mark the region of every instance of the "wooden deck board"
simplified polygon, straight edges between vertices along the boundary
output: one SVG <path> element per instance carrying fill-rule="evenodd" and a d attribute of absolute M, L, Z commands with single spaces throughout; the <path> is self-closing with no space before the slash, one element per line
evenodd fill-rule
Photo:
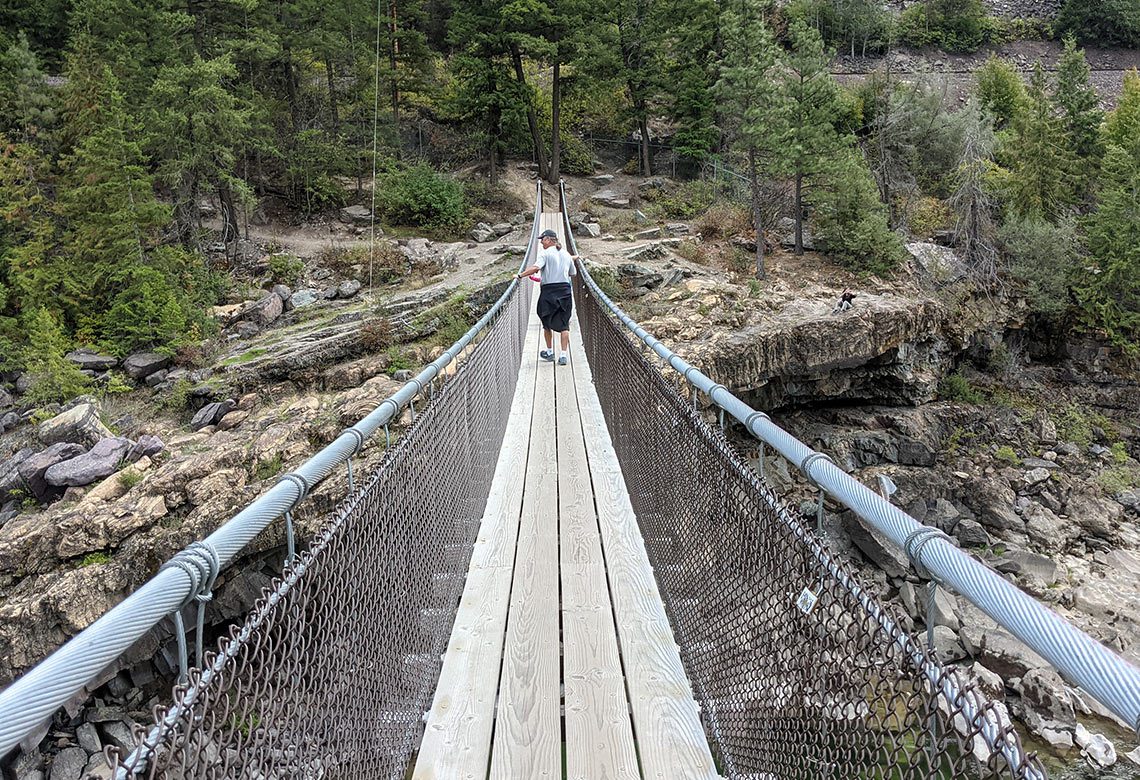
<path fill-rule="evenodd" d="M 587 361 L 577 361 L 574 372 L 607 565 L 637 742 L 645 780 L 712 780 L 718 776 L 692 694 L 652 572 L 619 465 L 607 429 Z M 572 322 L 572 343 L 582 343 L 576 317 Z"/>
<path fill-rule="evenodd" d="M 491 778 L 561 778 L 561 745 L 558 548 L 557 461 L 554 406 L 554 365 L 539 361 L 531 429 L 530 454 L 526 468 L 521 520 L 503 659 L 491 761 Z M 533 353 L 523 359 L 535 361 Z"/>
<path fill-rule="evenodd" d="M 521 475 L 527 463 L 537 368 L 533 359 L 541 335 L 537 317 L 532 314 L 512 408 L 482 524 L 473 550 L 471 563 L 413 776 L 417 780 L 485 778 L 489 758 L 498 680 L 496 674 L 487 674 L 487 668 L 498 670 L 502 652 L 523 489 Z"/>
<path fill-rule="evenodd" d="M 575 362 L 559 369 L 556 375 L 558 436 L 560 543 L 567 778 L 571 780 L 633 780 L 640 778 L 619 651 L 578 405 L 577 386 L 573 376 Z"/>

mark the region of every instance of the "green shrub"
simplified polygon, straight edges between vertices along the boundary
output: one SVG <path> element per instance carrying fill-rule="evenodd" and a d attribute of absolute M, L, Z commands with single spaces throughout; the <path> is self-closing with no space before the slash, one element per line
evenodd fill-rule
<path fill-rule="evenodd" d="M 981 106 L 995 121 L 999 127 L 1009 124 L 1018 113 L 1027 106 L 1028 98 L 1024 83 L 1020 75 L 1011 64 L 992 54 L 975 74 L 977 95 Z"/>
<path fill-rule="evenodd" d="M 422 163 L 413 167 L 388 173 L 381 178 L 377 191 L 377 206 L 387 219 L 395 224 L 421 227 L 434 230 L 457 229 L 466 219 L 467 207 L 462 186 L 457 182 L 436 172 L 430 165 Z"/>
<path fill-rule="evenodd" d="M 1001 27 L 986 16 L 981 0 L 926 0 L 920 5 L 912 6 L 901 15 L 898 30 L 900 39 L 907 44 L 918 48 L 935 45 L 949 52 L 971 53 L 981 47 Z"/>
<path fill-rule="evenodd" d="M 1054 421 L 1059 437 L 1064 441 L 1071 442 L 1085 448 L 1093 442 L 1093 425 L 1088 415 L 1076 406 L 1070 404 L 1054 415 Z"/>
<path fill-rule="evenodd" d="M 570 175 L 588 176 L 594 173 L 594 162 L 593 153 L 583 140 L 576 135 L 570 134 L 563 134 L 561 139 L 560 172 Z"/>
<path fill-rule="evenodd" d="M 24 350 L 23 363 L 31 383 L 26 395 L 26 400 L 36 405 L 56 402 L 64 402 L 86 391 L 91 382 L 76 365 L 65 358 L 69 345 L 63 329 L 51 312 L 42 308 L 30 315 L 27 325 L 27 345 Z"/>
<path fill-rule="evenodd" d="M 1103 470 L 1097 475 L 1097 482 L 1111 495 L 1117 495 L 1126 491 L 1140 486 L 1140 469 L 1130 464 L 1114 466 Z"/>
<path fill-rule="evenodd" d="M 86 555 L 80 562 L 80 567 L 85 567 L 106 564 L 111 560 L 110 556 L 102 552 L 93 552 Z"/>
<path fill-rule="evenodd" d="M 1076 270 L 1079 255 L 1076 225 L 1070 220 L 1063 220 L 1056 225 L 1038 217 L 1023 217 L 1011 216 L 999 230 L 999 239 L 1009 263 L 1008 268 L 1012 276 L 1024 286 L 1025 294 L 1032 311 L 1050 319 L 1058 319 L 1070 307 L 1069 282 Z"/>
<path fill-rule="evenodd" d="M 1009 445 L 1002 445 L 995 451 L 994 456 L 996 460 L 1004 462 L 1012 466 L 1016 466 L 1020 464 L 1021 460 L 1014 450 Z"/>
<path fill-rule="evenodd" d="M 300 132 L 295 139 L 294 149 L 288 157 L 289 163 L 287 174 L 291 198 L 294 205 L 307 215 L 345 204 L 345 193 L 334 177 L 349 172 L 347 151 L 340 139 L 332 138 L 322 130 L 311 129 Z"/>
<path fill-rule="evenodd" d="M 661 193 L 655 196 L 648 208 L 651 215 L 664 219 L 692 219 L 705 212 L 713 206 L 717 199 L 716 191 L 710 183 L 702 181 L 694 181 L 683 184 L 670 192 Z"/>
<path fill-rule="evenodd" d="M 299 258 L 287 253 L 276 253 L 269 256 L 268 263 L 270 277 L 274 283 L 295 286 L 300 279 L 305 263 Z"/>
<path fill-rule="evenodd" d="M 1119 466 L 1127 463 L 1130 457 L 1124 442 L 1114 442 L 1111 447 L 1111 452 L 1113 463 Z"/>
<path fill-rule="evenodd" d="M 983 398 L 980 392 L 970 383 L 968 379 L 959 373 L 952 373 L 943 378 L 938 387 L 938 394 L 941 399 L 971 404 L 979 404 L 983 402 Z"/>
<path fill-rule="evenodd" d="M 393 346 L 388 349 L 386 373 L 390 376 L 394 376 L 398 371 L 405 370 L 412 370 L 416 365 L 399 347 Z"/>
<path fill-rule="evenodd" d="M 270 457 L 259 459 L 254 466 L 251 473 L 254 479 L 261 481 L 271 478 L 279 473 L 283 466 L 282 454 L 278 453 Z"/>
<path fill-rule="evenodd" d="M 130 467 L 119 472 L 118 477 L 119 484 L 125 489 L 129 490 L 138 484 L 143 480 L 143 475 L 138 471 Z"/>
<path fill-rule="evenodd" d="M 1083 41 L 1100 46 L 1113 45 L 1135 48 L 1140 47 L 1140 5 L 1134 0 L 1099 0 L 1095 3 L 1088 0 L 1067 0 L 1056 18 L 1055 29 L 1061 33 L 1070 32 Z"/>
<path fill-rule="evenodd" d="M 908 229 L 911 235 L 917 238 L 930 238 L 937 232 L 948 229 L 952 223 L 952 214 L 950 208 L 944 203 L 936 198 L 928 196 L 921 196 L 915 202 L 908 215 Z"/>

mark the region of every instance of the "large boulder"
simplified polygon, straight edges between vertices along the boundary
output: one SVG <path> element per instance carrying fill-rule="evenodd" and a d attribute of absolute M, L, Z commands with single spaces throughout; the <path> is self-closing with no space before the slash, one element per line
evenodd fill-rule
<path fill-rule="evenodd" d="M 599 223 L 593 222 L 581 222 L 574 226 L 574 232 L 577 237 L 586 238 L 597 238 L 601 236 L 601 227 Z"/>
<path fill-rule="evenodd" d="M 601 205 L 614 208 L 626 209 L 630 207 L 630 200 L 628 196 L 623 195 L 612 189 L 604 189 L 595 193 L 591 196 L 591 200 Z"/>
<path fill-rule="evenodd" d="M 1077 493 L 1071 497 L 1065 509 L 1071 522 L 1077 525 L 1087 534 L 1104 540 L 1113 541 L 1118 537 L 1120 524 L 1125 509 L 1117 502 L 1107 498 L 1091 494 Z"/>
<path fill-rule="evenodd" d="M 368 206 L 362 205 L 352 205 L 340 209 L 340 218 L 344 223 L 361 226 L 370 225 L 372 221 L 372 211 Z"/>
<path fill-rule="evenodd" d="M 14 428 L 21 422 L 21 418 L 16 412 L 8 412 L 4 413 L 0 413 L 0 433 L 1 433 Z"/>
<path fill-rule="evenodd" d="M 20 463 L 18 468 L 20 476 L 27 488 L 37 500 L 44 502 L 63 492 L 48 483 L 45 477 L 46 472 L 53 466 L 81 455 L 85 450 L 84 446 L 69 442 L 59 442 L 36 454 L 29 456 Z"/>
<path fill-rule="evenodd" d="M 0 410 L 4 409 L 13 405 L 14 400 L 11 394 L 4 388 L 0 386 Z"/>
<path fill-rule="evenodd" d="M 480 222 L 471 230 L 470 235 L 471 239 L 477 242 L 482 243 L 492 241 L 498 237 L 491 225 L 484 222 Z"/>
<path fill-rule="evenodd" d="M 50 485 L 56 487 L 82 487 L 102 479 L 117 471 L 124 458 L 134 444 L 128 439 L 117 437 L 102 440 L 87 452 L 73 458 L 55 464 L 45 470 L 44 479 Z"/>
<path fill-rule="evenodd" d="M 84 402 L 77 405 L 41 423 L 37 430 L 37 436 L 43 443 L 48 445 L 63 442 L 69 442 L 89 447 L 101 440 L 113 436 L 112 432 L 100 421 L 98 410 L 94 404 Z"/>
<path fill-rule="evenodd" d="M 273 292 L 262 298 L 250 308 L 246 314 L 246 318 L 264 327 L 273 323 L 281 316 L 284 310 L 284 303 L 281 297 Z"/>
<path fill-rule="evenodd" d="M 80 349 L 70 352 L 65 356 L 67 360 L 75 364 L 82 370 L 88 370 L 100 372 L 115 368 L 118 364 L 117 358 L 111 356 L 101 355 L 89 349 Z"/>
<path fill-rule="evenodd" d="M 337 288 L 337 297 L 341 299 L 350 299 L 356 295 L 360 291 L 362 284 L 359 280 L 351 279 L 340 283 Z"/>
<path fill-rule="evenodd" d="M 152 458 L 166 450 L 165 445 L 159 437 L 148 434 L 143 434 L 137 441 L 128 453 L 125 459 L 129 462 L 134 462 L 144 458 Z"/>
<path fill-rule="evenodd" d="M 318 301 L 319 297 L 319 292 L 311 288 L 304 288 L 294 292 L 290 300 L 294 307 L 298 308 L 310 305 Z"/>
<path fill-rule="evenodd" d="M 123 368 L 130 377 L 137 381 L 141 381 L 151 374 L 168 367 L 172 361 L 169 356 L 153 352 L 140 352 L 128 356 L 123 362 Z"/>
<path fill-rule="evenodd" d="M 236 402 L 231 399 L 219 402 L 214 402 L 206 405 L 195 414 L 191 422 L 191 428 L 196 431 L 209 426 L 214 425 L 218 422 L 228 413 L 236 407 Z"/>
<path fill-rule="evenodd" d="M 847 511 L 842 514 L 843 525 L 851 540 L 868 559 L 891 577 L 905 577 L 910 569 L 910 563 L 905 553 L 883 534 L 853 512 Z"/>
<path fill-rule="evenodd" d="M 1007 679 L 1024 677 L 1026 673 L 1032 669 L 1048 668 L 1048 662 L 1019 640 L 1001 628 L 983 626 L 968 622 L 961 628 L 960 637 L 966 650 L 986 667 Z"/>
<path fill-rule="evenodd" d="M 19 472 L 19 465 L 36 452 L 31 448 L 22 448 L 10 457 L 4 460 L 0 460 L 0 502 L 12 492 L 24 489 L 24 482 Z"/>

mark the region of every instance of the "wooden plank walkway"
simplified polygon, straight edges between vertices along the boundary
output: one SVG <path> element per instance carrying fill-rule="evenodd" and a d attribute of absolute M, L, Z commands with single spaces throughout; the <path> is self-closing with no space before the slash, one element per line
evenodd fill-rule
<path fill-rule="evenodd" d="M 542 331 L 532 313 L 513 406 L 490 495 L 440 679 L 412 777 L 418 780 L 469 778 L 547 778 L 575 780 L 713 780 L 718 777 L 651 570 L 587 364 L 577 348 L 581 343 L 576 318 L 572 321 L 571 360 L 567 367 L 538 360 Z M 544 214 L 542 225 L 562 232 L 559 214 Z"/>

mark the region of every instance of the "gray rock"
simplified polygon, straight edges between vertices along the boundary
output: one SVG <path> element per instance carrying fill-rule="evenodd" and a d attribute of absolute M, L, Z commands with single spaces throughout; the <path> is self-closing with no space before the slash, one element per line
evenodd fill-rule
<path fill-rule="evenodd" d="M 655 190 L 660 190 L 665 188 L 667 183 L 663 177 L 657 176 L 652 176 L 640 182 L 637 186 L 640 192 L 649 192 Z"/>
<path fill-rule="evenodd" d="M 481 243 L 485 243 L 493 240 L 498 237 L 492 226 L 484 222 L 480 222 L 473 227 L 469 234 L 472 240 Z"/>
<path fill-rule="evenodd" d="M 446 270 L 456 270 L 460 265 L 463 254 L 468 248 L 467 244 L 463 242 L 455 242 L 438 246 L 438 254 L 436 259 L 441 269 Z"/>
<path fill-rule="evenodd" d="M 947 533 L 951 533 L 958 523 L 961 516 L 960 511 L 949 501 L 943 498 L 937 498 L 932 501 L 927 500 L 927 510 L 922 522 L 937 528 Z M 901 446 L 900 448 L 900 463 L 901 461 Z"/>
<path fill-rule="evenodd" d="M 15 378 L 14 388 L 17 395 L 22 395 L 28 392 L 32 385 L 33 379 L 30 374 L 24 373 Z"/>
<path fill-rule="evenodd" d="M 1022 466 L 1029 469 L 1045 469 L 1051 471 L 1061 468 L 1055 461 L 1031 456 L 1022 459 Z"/>
<path fill-rule="evenodd" d="M 1057 443 L 1057 432 L 1056 425 L 1048 414 L 1040 413 L 1033 421 L 1034 430 L 1040 442 L 1050 445 Z"/>
<path fill-rule="evenodd" d="M 987 547 L 991 542 L 990 536 L 983 526 L 975 520 L 968 518 L 962 518 L 954 528 L 953 535 L 960 542 L 963 547 Z"/>
<path fill-rule="evenodd" d="M 1024 474 L 1023 479 L 1027 487 L 1032 487 L 1041 484 L 1050 478 L 1050 470 L 1046 468 L 1037 467 L 1039 468 L 1033 468 Z"/>
<path fill-rule="evenodd" d="M 290 300 L 292 304 L 295 308 L 299 308 L 313 304 L 318 300 L 318 292 L 310 288 L 303 288 L 293 293 Z"/>
<path fill-rule="evenodd" d="M 91 756 L 83 772 L 83 776 L 84 780 L 110 780 L 114 777 L 112 771 L 103 755 L 99 753 Z"/>
<path fill-rule="evenodd" d="M 1026 524 L 1026 532 L 1030 540 L 1034 542 L 1038 547 L 1049 552 L 1058 552 L 1065 548 L 1072 537 L 1070 524 L 1060 518 L 1049 508 L 1035 502 L 1029 505 L 1023 514 Z"/>
<path fill-rule="evenodd" d="M 1127 509 L 1133 512 L 1140 512 L 1140 490 L 1136 489 L 1132 489 L 1123 492 L 1115 496 L 1115 500 Z M 0 423 L 1 428 L 3 423 Z"/>
<path fill-rule="evenodd" d="M 937 244 L 926 242 L 915 242 L 906 244 L 906 249 L 910 253 L 919 269 L 925 273 L 930 279 L 938 283 L 948 283 L 960 280 L 966 277 L 968 273 L 968 268 L 954 250 Z"/>
<path fill-rule="evenodd" d="M 592 222 L 583 222 L 577 224 L 574 229 L 575 236 L 585 238 L 598 238 L 601 234 L 601 228 L 600 224 Z"/>
<path fill-rule="evenodd" d="M 623 255 L 630 260 L 637 261 L 645 261 L 660 257 L 665 254 L 665 249 L 660 242 L 652 242 L 645 244 L 639 245 L 622 250 Z"/>
<path fill-rule="evenodd" d="M 0 415 L 0 433 L 13 429 L 21 422 L 20 416 L 14 412 L 8 412 Z"/>
<path fill-rule="evenodd" d="M 153 352 L 142 352 L 130 355 L 123 362 L 123 368 L 129 376 L 137 381 L 142 380 L 147 376 L 169 366 L 171 362 L 170 357 Z"/>
<path fill-rule="evenodd" d="M 1120 522 L 1123 517 L 1123 507 L 1115 501 L 1099 496 L 1088 494 L 1073 494 L 1065 508 L 1070 520 L 1092 536 L 1113 542 L 1118 536 Z"/>
<path fill-rule="evenodd" d="M 10 493 L 24 488 L 24 481 L 19 472 L 19 465 L 36 452 L 31 448 L 22 448 L 5 460 L 0 461 L 0 500 Z"/>
<path fill-rule="evenodd" d="M 280 317 L 284 310 L 284 305 L 281 297 L 272 293 L 263 297 L 246 312 L 244 317 L 263 327 L 270 325 Z"/>
<path fill-rule="evenodd" d="M 634 288 L 641 287 L 648 289 L 653 289 L 661 285 L 664 281 L 663 275 L 643 266 L 630 263 L 618 265 L 617 271 L 622 283 Z"/>
<path fill-rule="evenodd" d="M 639 210 L 634 210 L 634 219 L 635 223 L 640 224 L 647 224 L 651 221 L 646 214 Z"/>
<path fill-rule="evenodd" d="M 99 372 L 115 368 L 118 364 L 118 358 L 99 354 L 87 349 L 80 349 L 70 352 L 65 356 L 67 360 L 75 364 L 81 369 Z"/>
<path fill-rule="evenodd" d="M 630 207 L 630 201 L 629 197 L 610 189 L 603 189 L 593 194 L 590 199 L 598 204 L 612 208 L 625 209 Z"/>
<path fill-rule="evenodd" d="M 954 598 L 944 587 L 937 587 L 930 617 L 936 626 L 943 626 L 949 628 L 956 634 L 960 627 L 960 621 L 958 615 Z M 924 618 L 930 601 L 925 593 L 918 599 Z"/>
<path fill-rule="evenodd" d="M 494 246 L 491 250 L 492 253 L 500 255 L 506 254 L 511 255 L 516 255 L 521 256 L 526 254 L 526 246 L 500 244 Z"/>
<path fill-rule="evenodd" d="M 2 409 L 14 405 L 14 398 L 4 387 L 0 387 L 0 409 Z"/>
<path fill-rule="evenodd" d="M 321 293 L 321 297 L 327 300 L 335 300 L 338 294 L 336 286 L 330 286 Z"/>
<path fill-rule="evenodd" d="M 898 442 L 898 464 L 903 465 L 934 466 L 937 456 L 933 449 L 921 441 L 904 437 L 901 437 Z"/>
<path fill-rule="evenodd" d="M 232 399 L 208 404 L 198 411 L 191 420 L 191 428 L 196 431 L 219 422 L 224 416 L 236 407 L 236 403 Z"/>
<path fill-rule="evenodd" d="M 82 773 L 88 762 L 87 752 L 82 747 L 70 747 L 62 750 L 52 759 L 49 780 L 81 780 Z"/>
<path fill-rule="evenodd" d="M 165 451 L 165 445 L 159 437 L 148 434 L 143 434 L 138 440 L 127 454 L 126 460 L 132 463 L 137 461 L 143 457 L 153 457 Z"/>
<path fill-rule="evenodd" d="M 666 223 L 666 230 L 673 235 L 676 236 L 686 235 L 690 233 L 690 227 L 684 223 Z"/>
<path fill-rule="evenodd" d="M 966 657 L 966 652 L 955 631 L 945 625 L 939 625 L 934 628 L 933 635 L 933 645 L 936 656 L 941 663 L 948 663 L 961 660 Z"/>
<path fill-rule="evenodd" d="M 157 386 L 166 380 L 168 373 L 166 370 L 161 370 L 146 377 L 144 381 L 147 386 L 153 388 Z"/>
<path fill-rule="evenodd" d="M 1030 670 L 1021 678 L 1018 688 L 1025 702 L 1033 709 L 1045 718 L 1072 726 L 1077 722 L 1073 704 L 1067 688 L 1060 676 L 1050 668 L 1035 668 Z"/>
<path fill-rule="evenodd" d="M 636 240 L 643 241 L 653 240 L 662 238 L 663 232 L 660 227 L 655 227 L 639 231 L 633 235 Z"/>
<path fill-rule="evenodd" d="M 1117 762 L 1117 755 L 1114 745 L 1103 734 L 1090 732 L 1083 724 L 1078 723 L 1075 730 L 1075 742 L 1081 749 L 1081 755 L 1094 766 L 1104 769 L 1111 767 Z"/>
<path fill-rule="evenodd" d="M 234 333 L 239 337 L 245 339 L 250 339 L 260 334 L 261 328 L 256 322 L 248 321 L 238 321 L 234 327 Z"/>
<path fill-rule="evenodd" d="M 124 458 L 133 445 L 128 439 L 116 437 L 100 441 L 88 452 L 53 465 L 45 471 L 44 478 L 48 484 L 57 487 L 82 487 L 109 476 L 117 471 Z"/>
<path fill-rule="evenodd" d="M 283 284 L 277 284 L 273 286 L 272 291 L 275 294 L 281 299 L 283 303 L 288 302 L 292 296 L 292 292 L 291 288 Z"/>
<path fill-rule="evenodd" d="M 135 741 L 132 736 L 130 728 L 128 724 L 118 719 L 101 722 L 101 728 L 106 737 L 107 742 L 116 746 L 125 751 L 130 751 L 135 745 Z"/>
<path fill-rule="evenodd" d="M 982 663 L 987 668 L 1007 679 L 1024 676 L 1029 670 L 1049 667 L 1048 663 L 1023 643 L 1001 628 L 964 624 L 960 630 L 959 635 L 967 652 Z"/>
<path fill-rule="evenodd" d="M 1078 446 L 1070 442 L 1065 442 L 1055 447 L 1055 450 L 1059 456 L 1072 457 L 1080 454 L 1080 450 Z"/>
<path fill-rule="evenodd" d="M 513 225 L 507 222 L 492 224 L 491 229 L 497 237 L 501 237 L 510 233 L 513 229 Z"/>
<path fill-rule="evenodd" d="M 351 279 L 343 282 L 337 287 L 337 297 L 343 299 L 349 299 L 355 296 L 360 291 L 362 284 L 359 280 Z"/>
<path fill-rule="evenodd" d="M 102 744 L 94 724 L 88 723 L 81 723 L 76 730 L 76 737 L 80 746 L 89 753 L 99 753 L 102 749 Z"/>
<path fill-rule="evenodd" d="M 614 178 L 613 174 L 601 174 L 589 177 L 590 181 L 600 185 L 606 185 L 613 182 Z"/>
<path fill-rule="evenodd" d="M 368 206 L 362 205 L 353 205 L 345 207 L 340 210 L 340 220 L 346 223 L 363 226 L 372 224 L 372 211 Z"/>
<path fill-rule="evenodd" d="M 910 571 L 910 564 L 904 552 L 895 545 L 883 534 L 868 524 L 854 513 L 847 511 L 842 514 L 843 525 L 852 541 L 866 557 L 880 568 L 890 577 L 903 577 Z"/>
<path fill-rule="evenodd" d="M 1054 584 L 1059 580 L 1060 570 L 1056 562 L 1049 558 L 1033 552 L 1024 550 L 1008 551 L 1004 556 L 1005 560 L 1016 564 L 1020 573 L 1040 579 L 1047 585 Z"/>
<path fill-rule="evenodd" d="M 394 371 L 393 378 L 394 380 L 400 382 L 405 382 L 413 378 L 414 374 L 411 370 L 405 369 Z"/>
<path fill-rule="evenodd" d="M 84 452 L 85 448 L 78 444 L 67 442 L 61 442 L 52 445 L 41 452 L 27 458 L 18 466 L 20 476 L 24 483 L 33 495 L 41 502 L 45 501 L 61 492 L 49 484 L 44 477 L 49 468 L 78 456 Z"/>
<path fill-rule="evenodd" d="M 37 437 L 45 444 L 54 444 L 60 442 L 67 442 L 81 444 L 87 447 L 94 445 L 99 440 L 113 436 L 111 431 L 101 422 L 96 404 L 83 402 L 41 423 L 37 429 Z"/>

